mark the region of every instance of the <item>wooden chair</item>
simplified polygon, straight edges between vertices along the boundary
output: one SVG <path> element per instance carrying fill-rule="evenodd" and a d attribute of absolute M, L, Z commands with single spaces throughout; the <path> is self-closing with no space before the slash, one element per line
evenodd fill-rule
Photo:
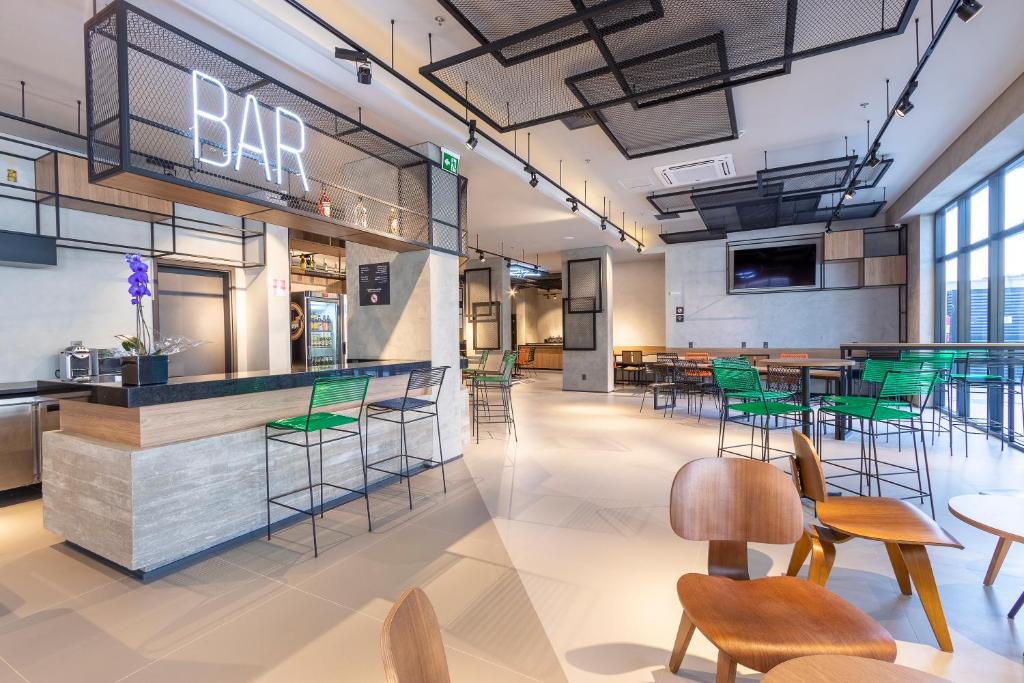
<path fill-rule="evenodd" d="M 387 683 L 451 683 L 439 624 L 431 604 L 425 593 L 419 588 L 410 588 L 403 592 L 385 618 L 381 634 L 381 645 Z"/>
<path fill-rule="evenodd" d="M 952 652 L 953 648 L 926 548 L 930 545 L 963 549 L 962 545 L 932 519 L 910 503 L 897 499 L 873 497 L 829 497 L 820 460 L 811 440 L 799 430 L 793 429 L 795 452 L 791 459 L 793 478 L 802 495 L 814 501 L 817 519 L 821 524 L 806 524 L 803 536 L 795 546 L 787 572 L 787 576 L 796 576 L 808 554 L 812 556 L 808 580 L 822 586 L 826 585 L 835 557 L 835 545 L 857 537 L 884 542 L 901 593 L 911 595 L 911 580 L 918 591 L 924 610 L 940 647 L 943 651 Z"/>
<path fill-rule="evenodd" d="M 684 610 L 668 667 L 674 674 L 679 669 L 693 634 L 698 628 L 719 650 L 716 683 L 734 682 L 738 663 L 764 673 L 786 660 L 814 654 L 845 654 L 893 662 L 897 653 L 894 639 L 884 628 L 854 606 L 816 584 L 793 577 L 769 577 L 748 581 L 747 542 L 787 544 L 802 538 L 803 512 L 798 493 L 785 473 L 766 463 L 740 459 L 707 458 L 691 462 L 681 467 L 673 482 L 670 503 L 670 522 L 675 533 L 686 540 L 709 541 L 708 575 L 685 574 L 677 582 L 677 592 Z"/>

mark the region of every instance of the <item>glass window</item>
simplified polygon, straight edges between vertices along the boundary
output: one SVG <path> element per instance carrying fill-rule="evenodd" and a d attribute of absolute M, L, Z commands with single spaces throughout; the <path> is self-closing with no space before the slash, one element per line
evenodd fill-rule
<path fill-rule="evenodd" d="M 957 342 L 957 292 L 958 270 L 956 259 L 950 259 L 945 262 L 944 272 L 943 301 L 944 320 L 943 329 L 943 343 Z"/>
<path fill-rule="evenodd" d="M 989 250 L 987 246 L 975 249 L 970 252 L 969 270 L 970 276 L 970 319 L 969 342 L 988 342 L 989 288 L 989 270 L 988 266 Z"/>
<path fill-rule="evenodd" d="M 970 196 L 968 209 L 970 242 L 975 243 L 989 237 L 989 189 L 987 184 Z"/>
<path fill-rule="evenodd" d="M 1004 228 L 1012 228 L 1024 222 L 1024 160 L 1006 171 L 1004 182 Z"/>
<path fill-rule="evenodd" d="M 959 248 L 958 239 L 958 209 L 956 203 L 945 211 L 944 216 L 944 253 L 949 254 L 955 252 Z"/>
<path fill-rule="evenodd" d="M 1004 342 L 1024 342 L 1024 233 L 1020 233 L 1005 240 L 1004 255 Z"/>

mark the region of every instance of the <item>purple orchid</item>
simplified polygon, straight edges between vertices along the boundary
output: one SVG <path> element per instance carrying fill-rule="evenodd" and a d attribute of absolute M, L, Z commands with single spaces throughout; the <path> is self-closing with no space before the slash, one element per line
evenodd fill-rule
<path fill-rule="evenodd" d="M 148 286 L 149 280 L 148 274 L 149 266 L 144 262 L 139 254 L 126 254 L 125 259 L 133 273 L 128 277 L 129 289 L 129 293 L 131 296 L 131 303 L 137 306 L 141 304 L 143 297 L 148 296 L 152 297 L 152 293 Z"/>

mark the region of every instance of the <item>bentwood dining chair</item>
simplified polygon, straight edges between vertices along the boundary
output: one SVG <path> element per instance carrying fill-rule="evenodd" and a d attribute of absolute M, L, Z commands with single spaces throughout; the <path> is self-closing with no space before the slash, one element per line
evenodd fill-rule
<path fill-rule="evenodd" d="M 393 605 L 385 619 L 381 634 L 381 644 L 386 680 L 390 683 L 451 683 L 440 626 L 430 601 L 421 588 L 410 588 L 403 592 Z"/>
<path fill-rule="evenodd" d="M 795 545 L 787 572 L 788 576 L 796 576 L 807 555 L 811 555 L 809 580 L 824 587 L 827 582 L 835 556 L 835 545 L 857 538 L 879 541 L 884 544 L 901 593 L 911 596 L 911 580 L 916 588 L 936 639 L 943 651 L 952 652 L 953 648 L 926 547 L 935 546 L 963 549 L 962 545 L 950 534 L 933 520 L 906 501 L 889 498 L 852 496 L 832 497 L 828 496 L 821 462 L 811 440 L 798 429 L 793 429 L 794 454 L 791 458 L 791 471 L 798 490 L 813 502 L 819 524 L 811 523 L 805 526 L 803 537 Z"/>
<path fill-rule="evenodd" d="M 708 575 L 691 573 L 681 576 L 676 586 L 683 613 L 668 667 L 674 674 L 679 670 L 695 630 L 699 630 L 719 650 L 716 682 L 729 683 L 735 680 L 737 663 L 763 673 L 785 661 L 812 654 L 846 654 L 892 662 L 896 656 L 896 643 L 886 629 L 852 604 L 812 582 L 788 576 L 749 579 L 747 543 L 791 544 L 803 537 L 803 509 L 794 484 L 782 470 L 766 463 L 741 459 L 704 458 L 685 464 L 676 474 L 670 494 L 670 520 L 674 533 L 687 540 L 709 542 Z"/>
<path fill-rule="evenodd" d="M 643 352 L 640 350 L 623 350 L 621 354 L 622 361 L 619 367 L 623 381 L 626 382 L 626 373 L 632 373 L 634 382 L 639 382 L 641 375 L 645 370 L 643 359 Z"/>

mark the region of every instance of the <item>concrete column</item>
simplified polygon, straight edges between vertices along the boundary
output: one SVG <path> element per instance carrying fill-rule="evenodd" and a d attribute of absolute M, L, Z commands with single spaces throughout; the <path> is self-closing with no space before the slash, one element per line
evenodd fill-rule
<path fill-rule="evenodd" d="M 611 392 L 614 386 L 612 335 L 613 285 L 613 277 L 611 256 L 612 252 L 609 246 L 596 247 L 562 251 L 562 279 L 563 297 L 569 297 L 568 280 L 568 261 L 581 259 L 598 258 L 602 260 L 601 294 L 602 298 L 602 311 L 596 314 L 596 349 L 592 351 L 575 351 L 565 350 L 563 354 L 563 390 L 574 391 Z"/>
<path fill-rule="evenodd" d="M 908 264 L 907 313 L 908 343 L 926 343 L 934 341 L 935 318 L 935 264 L 934 241 L 934 219 L 932 214 L 914 216 L 908 222 Z"/>
<path fill-rule="evenodd" d="M 490 270 L 491 286 L 491 300 L 500 302 L 501 336 L 500 334 L 501 350 L 511 350 L 511 319 L 514 303 L 511 296 L 511 285 L 510 272 L 505 260 L 498 257 L 491 257 L 484 261 L 477 259 L 468 259 L 464 267 L 466 269 L 478 269 L 485 268 Z M 478 353 L 475 343 L 472 323 L 467 320 L 466 338 L 467 348 L 467 353 L 471 355 Z M 497 367 L 500 363 L 500 354 L 492 352 L 488 367 Z"/>
<path fill-rule="evenodd" d="M 445 460 L 462 454 L 464 439 L 465 398 L 460 379 L 461 372 L 458 338 L 458 256 L 430 251 L 398 253 L 348 242 L 346 246 L 346 261 L 348 292 L 348 354 L 350 359 L 429 359 L 434 367 L 445 365 L 449 367 L 440 395 L 440 418 Z M 359 306 L 358 266 L 362 264 L 390 262 L 390 305 Z M 436 457 L 438 448 L 436 438 L 433 446 Z"/>

